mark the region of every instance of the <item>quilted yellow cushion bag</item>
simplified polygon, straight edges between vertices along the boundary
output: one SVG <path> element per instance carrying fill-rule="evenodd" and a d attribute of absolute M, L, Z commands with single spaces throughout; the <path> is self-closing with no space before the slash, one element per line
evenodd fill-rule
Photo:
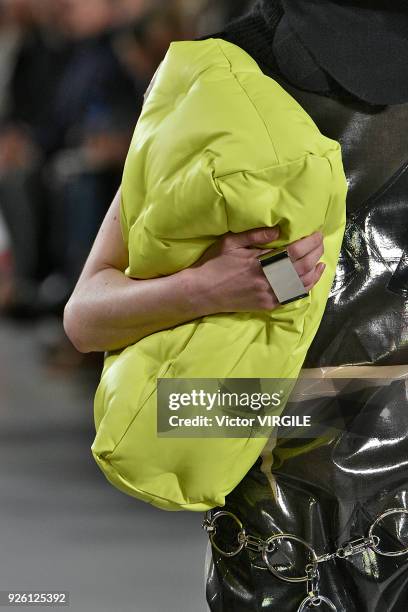
<path fill-rule="evenodd" d="M 107 355 L 94 403 L 96 435 L 92 448 L 93 456 L 109 481 L 125 493 L 164 509 L 202 511 L 224 504 L 226 495 L 237 485 L 256 460 L 265 445 L 266 438 L 164 438 L 157 435 L 157 378 L 296 378 L 322 318 L 333 281 L 345 227 L 345 203 L 347 188 L 339 143 L 323 136 L 307 113 L 277 82 L 263 74 L 256 62 L 238 46 L 216 38 L 200 41 L 172 42 L 138 121 L 125 166 L 122 184 L 121 227 L 129 253 L 128 276 L 140 280 L 169 275 L 194 264 L 219 235 L 279 224 L 281 235 L 271 246 L 279 248 L 320 229 L 324 237 L 326 271 L 307 297 L 265 312 L 216 314 L 155 333 L 122 350 Z"/>

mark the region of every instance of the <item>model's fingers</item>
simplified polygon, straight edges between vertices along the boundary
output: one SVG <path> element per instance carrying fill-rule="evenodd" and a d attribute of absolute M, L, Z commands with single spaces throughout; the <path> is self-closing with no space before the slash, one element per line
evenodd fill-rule
<path fill-rule="evenodd" d="M 316 266 L 313 270 L 306 274 L 300 277 L 305 287 L 312 286 L 316 282 L 317 272 Z"/>
<path fill-rule="evenodd" d="M 274 249 L 269 249 L 271 248 L 265 249 L 261 249 L 254 247 L 249 251 L 252 251 L 257 254 L 256 255 L 258 258 L 258 256 L 270 253 L 272 253 L 276 250 Z"/>
<path fill-rule="evenodd" d="M 270 228 L 258 228 L 238 233 L 234 233 L 230 232 L 224 236 L 224 240 L 227 246 L 231 248 L 235 248 L 250 247 L 256 245 L 266 244 L 275 240 L 279 237 L 279 227 L 277 226 Z"/>
<path fill-rule="evenodd" d="M 313 271 L 321 258 L 324 252 L 323 245 L 321 244 L 316 248 L 312 251 L 308 253 L 303 257 L 293 262 L 293 264 L 299 276 L 303 276 Z"/>
<path fill-rule="evenodd" d="M 288 253 L 293 263 L 302 258 L 323 244 L 323 236 L 321 232 L 317 232 L 309 236 L 301 239 L 290 244 L 287 248 Z"/>
<path fill-rule="evenodd" d="M 303 278 L 302 280 L 304 284 L 306 292 L 307 291 L 308 292 L 315 286 L 322 276 L 327 265 L 322 262 L 317 265 L 315 269 L 311 274 L 311 281 L 310 279 L 307 283 Z"/>

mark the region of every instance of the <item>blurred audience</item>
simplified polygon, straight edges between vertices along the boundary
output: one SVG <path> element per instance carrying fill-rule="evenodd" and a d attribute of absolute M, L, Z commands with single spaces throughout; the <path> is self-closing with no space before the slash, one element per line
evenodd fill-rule
<path fill-rule="evenodd" d="M 80 272 L 105 213 L 118 187 L 131 136 L 141 110 L 144 94 L 157 67 L 173 40 L 190 39 L 210 31 L 216 32 L 224 22 L 243 12 L 250 5 L 248 0 L 166 0 L 0 0 L 0 311 L 15 315 L 35 317 L 50 314 L 60 314 Z"/>
<path fill-rule="evenodd" d="M 11 249 L 11 243 L 6 224 L 2 215 L 0 213 L 0 309 L 6 307 L 10 300 L 13 290 L 13 279 L 14 273 L 13 259 Z"/>

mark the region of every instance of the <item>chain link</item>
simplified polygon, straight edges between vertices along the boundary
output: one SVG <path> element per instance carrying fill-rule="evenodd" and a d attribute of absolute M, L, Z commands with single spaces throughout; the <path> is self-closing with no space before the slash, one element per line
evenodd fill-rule
<path fill-rule="evenodd" d="M 367 537 L 361 537 L 342 544 L 338 549 L 333 552 L 317 555 L 312 546 L 302 539 L 292 534 L 282 533 L 274 534 L 266 539 L 247 533 L 242 523 L 235 514 L 227 511 L 220 511 L 211 516 L 211 512 L 207 513 L 202 525 L 203 529 L 208 533 L 213 547 L 223 556 L 230 557 L 238 555 L 244 548 L 261 554 L 266 565 L 273 575 L 286 582 L 306 582 L 307 595 L 298 608 L 298 612 L 302 612 L 311 607 L 320 607 L 322 603 L 335 612 L 336 608 L 331 600 L 320 594 L 319 582 L 320 576 L 318 565 L 336 559 L 343 560 L 363 553 L 370 549 L 383 556 L 400 556 L 408 554 L 408 547 L 398 551 L 383 551 L 379 550 L 380 538 L 373 533 L 380 522 L 390 515 L 399 514 L 408 515 L 408 510 L 403 508 L 392 508 L 379 515 L 370 526 Z M 294 541 L 300 543 L 308 550 L 311 560 L 305 567 L 305 576 L 299 577 L 288 577 L 281 575 L 269 561 L 268 555 L 277 551 L 277 542 L 283 540 Z M 229 552 L 221 550 L 214 540 L 217 532 L 217 522 L 222 516 L 232 519 L 238 528 L 236 549 Z"/>
<path fill-rule="evenodd" d="M 309 597 L 311 602 L 318 600 L 320 597 L 319 582 L 320 576 L 318 568 L 316 563 L 312 563 L 306 566 L 307 584 L 307 593 Z"/>
<path fill-rule="evenodd" d="M 251 535 L 241 531 L 238 535 L 238 539 L 239 543 L 243 543 L 244 547 L 254 552 L 258 552 L 262 553 L 264 551 L 273 552 L 274 548 L 270 551 L 268 543 L 260 538 Z"/>
<path fill-rule="evenodd" d="M 241 522 L 233 513 L 225 511 L 217 512 L 212 516 L 208 513 L 202 525 L 203 529 L 209 534 L 212 542 L 217 531 L 216 521 L 223 516 L 231 518 L 237 525 L 239 529 L 237 536 L 237 543 L 241 550 L 246 548 L 254 552 L 267 553 L 272 553 L 276 551 L 277 545 L 277 541 L 287 539 L 295 540 L 301 543 L 311 551 L 316 563 L 323 563 L 337 558 L 342 559 L 361 554 L 369 548 L 380 554 L 387 556 L 400 556 L 408 554 L 408 547 L 398 551 L 387 552 L 377 550 L 381 539 L 372 532 L 380 521 L 392 514 L 404 514 L 408 515 L 408 510 L 403 508 L 394 508 L 386 511 L 377 517 L 370 527 L 368 536 L 355 539 L 345 543 L 333 552 L 320 555 L 316 555 L 314 549 L 306 542 L 297 536 L 291 534 L 279 533 L 273 535 L 265 540 L 261 538 L 247 533 Z M 231 554 L 221 550 L 217 546 L 220 554 Z"/>
<path fill-rule="evenodd" d="M 364 538 L 363 537 L 349 542 L 345 544 L 337 550 L 335 554 L 337 558 L 343 559 L 360 554 L 369 548 L 373 548 L 375 545 L 379 543 L 379 538 L 376 536 Z"/>

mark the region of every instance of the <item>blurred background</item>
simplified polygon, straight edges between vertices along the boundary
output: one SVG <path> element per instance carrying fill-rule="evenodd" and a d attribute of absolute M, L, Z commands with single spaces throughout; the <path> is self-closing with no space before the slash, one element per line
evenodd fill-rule
<path fill-rule="evenodd" d="M 111 488 L 91 458 L 90 449 L 94 436 L 92 403 L 102 364 L 102 355 L 78 355 L 65 337 L 62 326 L 62 310 L 75 284 L 103 218 L 120 183 L 123 165 L 145 91 L 170 42 L 219 31 L 223 24 L 246 10 L 249 0 L 0 0 L 0 590 L 69 590 L 73 612 L 205 612 L 204 569 L 206 538 L 200 528 L 201 514 L 166 513 L 140 503 Z"/>

